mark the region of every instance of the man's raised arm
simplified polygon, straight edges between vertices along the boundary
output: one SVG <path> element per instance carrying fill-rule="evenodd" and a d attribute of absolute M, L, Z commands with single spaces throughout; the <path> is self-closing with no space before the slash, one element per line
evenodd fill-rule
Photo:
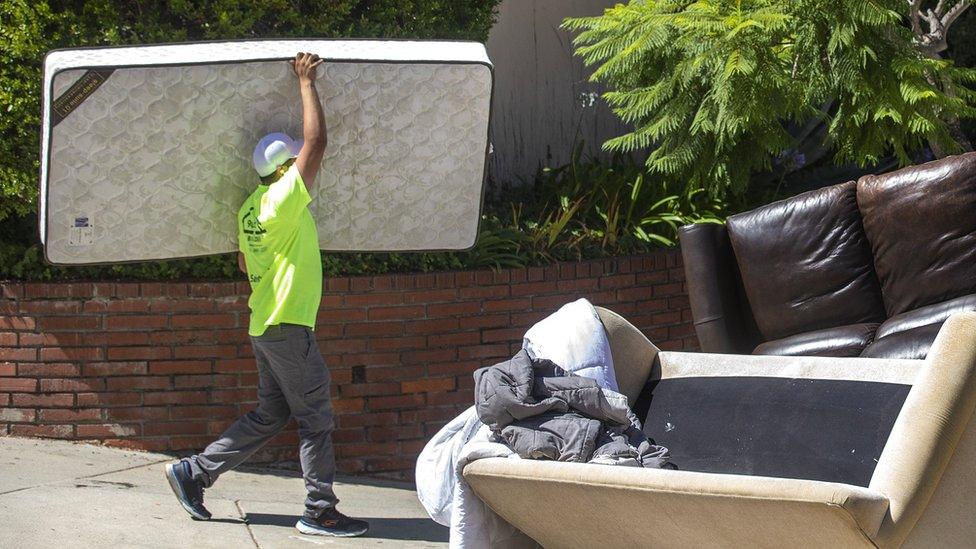
<path fill-rule="evenodd" d="M 315 184 L 315 179 L 322 162 L 327 143 L 327 135 L 326 124 L 322 107 L 315 85 L 316 69 L 324 61 L 316 55 L 309 53 L 299 53 L 291 63 L 298 80 L 302 100 L 303 118 L 303 133 L 304 143 L 296 160 L 296 164 L 307 189 L 311 192 Z"/>

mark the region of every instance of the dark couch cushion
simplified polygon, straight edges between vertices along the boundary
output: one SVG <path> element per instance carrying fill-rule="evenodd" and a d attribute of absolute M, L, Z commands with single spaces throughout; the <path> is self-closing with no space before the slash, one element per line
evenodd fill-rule
<path fill-rule="evenodd" d="M 882 321 L 885 317 L 880 288 L 873 267 L 870 247 L 864 233 L 857 205 L 855 182 L 815 190 L 747 212 L 731 216 L 727 225 L 748 300 L 759 329 L 766 340 L 773 340 L 796 334 L 838 326 Z"/>
<path fill-rule="evenodd" d="M 753 353 L 763 355 L 805 356 L 858 357 L 874 339 L 879 323 L 862 323 L 808 332 L 766 342 L 757 346 Z"/>
<path fill-rule="evenodd" d="M 890 317 L 925 306 L 976 293 L 976 153 L 968 153 L 878 176 L 865 176 L 857 182 L 857 199 L 863 218 L 864 227 L 873 250 L 875 266 L 883 288 L 883 299 Z"/>
<path fill-rule="evenodd" d="M 953 314 L 959 312 L 976 311 L 976 293 L 920 308 L 894 316 L 884 322 L 878 329 L 876 338 L 880 339 L 893 334 L 932 324 L 941 324 Z"/>
<path fill-rule="evenodd" d="M 897 315 L 884 322 L 877 330 L 876 341 L 865 349 L 863 356 L 871 358 L 891 358 L 924 359 L 932 343 L 945 320 L 953 313 L 967 311 L 976 311 L 976 293 L 944 302 L 920 308 Z"/>
<path fill-rule="evenodd" d="M 658 380 L 650 387 L 644 432 L 655 441 L 670 448 L 673 461 L 680 470 L 807 479 L 868 486 L 893 425 L 911 388 L 904 384 L 818 379 L 750 377 L 683 377 Z"/>
<path fill-rule="evenodd" d="M 861 356 L 866 358 L 925 359 L 930 348 L 941 327 L 942 323 L 940 322 L 892 334 L 878 339 L 864 350 Z"/>

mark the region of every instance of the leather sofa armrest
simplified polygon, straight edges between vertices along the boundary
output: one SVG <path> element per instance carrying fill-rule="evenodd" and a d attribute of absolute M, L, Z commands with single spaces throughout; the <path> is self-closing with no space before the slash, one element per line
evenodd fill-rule
<path fill-rule="evenodd" d="M 827 482 L 777 478 L 494 458 L 472 462 L 463 470 L 466 481 L 495 512 L 546 547 L 708 547 L 718 545 L 732 547 L 874 547 L 873 540 L 889 507 L 886 497 L 866 488 Z"/>
<path fill-rule="evenodd" d="M 696 332 L 703 352 L 743 354 L 749 354 L 759 342 L 751 327 L 754 323 L 749 312 L 743 311 L 742 302 L 737 288 L 740 278 L 726 227 L 719 224 L 708 223 L 682 226 L 678 231 L 686 280 Z"/>

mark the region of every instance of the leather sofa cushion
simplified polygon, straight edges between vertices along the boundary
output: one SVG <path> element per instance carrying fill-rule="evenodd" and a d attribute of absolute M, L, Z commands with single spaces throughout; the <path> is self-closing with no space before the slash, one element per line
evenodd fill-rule
<path fill-rule="evenodd" d="M 864 233 L 857 205 L 855 182 L 850 182 L 812 191 L 747 212 L 730 216 L 727 226 L 749 304 L 758 327 L 765 340 L 774 340 L 788 336 L 836 326 L 883 321 L 885 317 L 880 287 L 874 272 L 870 246 Z"/>
<path fill-rule="evenodd" d="M 863 356 L 871 358 L 891 358 L 924 359 L 934 339 L 945 320 L 952 314 L 965 311 L 976 311 L 976 293 L 959 298 L 909 311 L 893 317 L 884 322 L 877 330 L 876 341 L 865 350 Z"/>
<path fill-rule="evenodd" d="M 804 333 L 766 342 L 756 347 L 753 353 L 761 355 L 807 356 L 858 357 L 874 339 L 876 331 L 879 325 L 875 323 L 860 323 L 857 324 L 830 328 Z"/>
<path fill-rule="evenodd" d="M 942 326 L 942 321 L 889 335 L 883 338 L 879 338 L 865 349 L 861 356 L 867 358 L 925 359 L 932 344 Z"/>
<path fill-rule="evenodd" d="M 889 317 L 925 306 L 976 293 L 976 153 L 968 153 L 878 176 L 864 176 L 857 182 L 857 199 L 863 218 L 863 225 L 873 250 L 875 267 L 883 289 L 883 298 Z"/>
<path fill-rule="evenodd" d="M 905 331 L 935 323 L 941 324 L 951 315 L 958 312 L 976 311 L 976 293 L 910 311 L 894 316 L 882 323 L 877 332 L 876 338 L 880 339 L 892 334 Z"/>

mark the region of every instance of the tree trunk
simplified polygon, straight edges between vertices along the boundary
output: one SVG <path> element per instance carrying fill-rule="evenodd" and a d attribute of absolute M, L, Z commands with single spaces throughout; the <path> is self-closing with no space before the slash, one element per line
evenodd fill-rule
<path fill-rule="evenodd" d="M 972 143 L 966 135 L 962 128 L 961 122 L 957 117 L 953 116 L 947 121 L 947 125 L 949 132 L 953 139 L 959 143 L 965 152 L 970 152 L 974 150 Z"/>
<path fill-rule="evenodd" d="M 943 117 L 948 132 L 951 138 L 961 147 L 964 152 L 969 152 L 974 150 L 971 142 L 963 131 L 960 119 L 954 114 L 949 114 Z M 952 83 L 946 79 L 930 74 L 927 79 L 932 86 L 941 87 L 947 97 L 955 98 L 956 96 Z M 929 146 L 936 158 L 943 158 L 949 155 L 941 145 L 929 140 Z M 942 59 L 941 54 L 936 52 L 927 52 L 928 57 L 935 59 Z"/>

